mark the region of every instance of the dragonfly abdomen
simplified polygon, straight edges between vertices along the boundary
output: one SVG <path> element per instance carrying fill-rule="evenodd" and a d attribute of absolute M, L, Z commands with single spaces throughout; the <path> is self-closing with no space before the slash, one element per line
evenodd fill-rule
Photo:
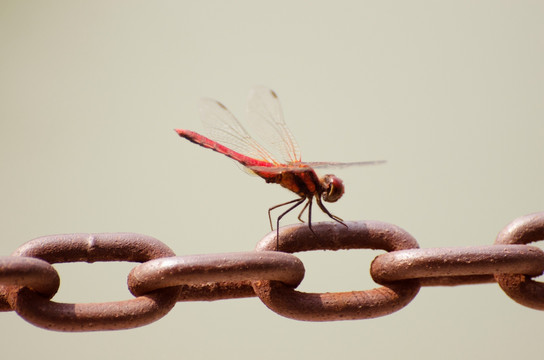
<path fill-rule="evenodd" d="M 188 130 L 180 129 L 176 129 L 176 131 L 180 137 L 186 138 L 188 140 L 201 146 L 212 150 L 222 154 L 238 162 L 247 167 L 271 167 L 274 165 L 268 162 L 255 159 L 244 155 L 232 150 L 221 144 L 195 132 Z"/>

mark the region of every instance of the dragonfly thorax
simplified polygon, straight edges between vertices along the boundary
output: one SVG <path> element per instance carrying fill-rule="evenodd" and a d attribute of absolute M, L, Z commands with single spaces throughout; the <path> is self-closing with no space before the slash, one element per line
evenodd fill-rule
<path fill-rule="evenodd" d="M 320 182 L 324 190 L 322 197 L 324 201 L 331 202 L 335 202 L 342 197 L 344 192 L 344 188 L 343 181 L 339 178 L 332 174 L 328 174 L 323 176 L 320 180 Z"/>

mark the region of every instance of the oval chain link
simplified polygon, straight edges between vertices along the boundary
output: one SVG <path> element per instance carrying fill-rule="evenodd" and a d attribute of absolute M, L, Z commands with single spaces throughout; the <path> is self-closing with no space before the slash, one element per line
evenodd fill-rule
<path fill-rule="evenodd" d="M 180 289 L 175 287 L 165 288 L 131 300 L 101 303 L 70 304 L 53 302 L 26 286 L 10 293 L 8 300 L 12 308 L 26 321 L 43 328 L 60 331 L 89 331 L 123 329 L 141 326 L 157 320 L 170 311 L 176 303 Z M 88 262 L 103 261 L 132 261 L 141 262 L 174 255 L 173 251 L 161 242 L 149 236 L 127 233 L 116 234 L 74 234 L 47 236 L 35 239 L 18 248 L 13 255 L 19 257 L 35 257 L 51 263 L 58 263 L 82 261 Z"/>
<path fill-rule="evenodd" d="M 212 300 L 235 297 L 246 297 L 245 285 L 249 287 L 251 291 L 250 296 L 254 296 L 251 286 L 251 281 L 261 279 L 279 281 L 294 287 L 298 286 L 303 279 L 305 270 L 301 261 L 293 255 L 275 252 L 240 252 L 235 253 L 195 255 L 180 257 L 172 257 L 152 260 L 137 266 L 130 272 L 128 280 L 129 288 L 133 295 L 138 296 L 166 287 L 183 285 L 187 287 L 181 300 Z M 202 293 L 209 295 L 204 299 Z"/>
<path fill-rule="evenodd" d="M 260 280 L 253 282 L 255 292 L 268 308 L 285 317 L 301 320 L 314 321 L 323 321 L 372 318 L 389 314 L 400 309 L 409 303 L 416 295 L 420 288 L 419 280 L 408 280 L 398 281 L 373 290 L 330 293 L 308 293 L 300 292 L 281 282 Z M 364 222 L 346 222 L 347 227 L 340 224 L 320 223 L 313 225 L 314 235 L 307 226 L 301 225 L 290 226 L 280 229 L 280 239 L 277 246 L 276 236 L 273 232 L 263 239 L 257 246 L 256 251 L 262 251 L 273 250 L 278 246 L 279 251 L 285 251 L 290 253 L 302 251 L 351 249 L 382 249 L 388 251 L 404 250 L 419 247 L 415 239 L 404 230 L 394 225 L 375 221 Z"/>
<path fill-rule="evenodd" d="M 544 310 L 544 283 L 536 281 L 530 278 L 536 274 L 527 273 L 521 272 L 515 274 L 505 273 L 499 273 L 495 274 L 495 278 L 500 286 L 507 295 L 517 302 L 528 307 L 539 310 Z M 513 221 L 499 233 L 495 242 L 497 244 L 527 244 L 533 242 L 544 240 L 544 213 L 536 213 L 521 217 Z"/>

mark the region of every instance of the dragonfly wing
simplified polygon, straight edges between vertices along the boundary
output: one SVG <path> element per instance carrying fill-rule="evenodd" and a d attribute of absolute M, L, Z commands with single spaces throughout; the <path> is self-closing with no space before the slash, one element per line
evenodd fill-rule
<path fill-rule="evenodd" d="M 278 174 L 283 172 L 298 173 L 313 171 L 311 167 L 303 166 L 277 165 L 273 167 L 259 166 L 249 166 L 248 169 L 255 172 L 266 172 L 272 174 Z"/>
<path fill-rule="evenodd" d="M 200 100 L 199 108 L 201 121 L 206 129 L 206 133 L 209 138 L 243 155 L 272 163 L 276 163 L 270 152 L 253 139 L 246 130 L 230 111 L 221 103 L 212 99 L 205 98 Z"/>
<path fill-rule="evenodd" d="M 379 160 L 377 161 L 371 161 L 349 162 L 303 162 L 302 164 L 306 165 L 312 168 L 316 169 L 337 168 L 335 169 L 355 166 L 376 165 L 385 163 L 385 160 Z"/>
<path fill-rule="evenodd" d="M 294 137 L 287 126 L 284 119 L 283 112 L 278 97 L 274 91 L 265 87 L 259 86 L 255 86 L 249 93 L 247 109 L 248 117 L 248 121 L 255 130 L 260 139 L 272 152 L 272 154 L 285 163 L 295 163 L 300 162 L 301 158 L 299 149 Z"/>
<path fill-rule="evenodd" d="M 376 165 L 385 163 L 386 161 L 381 160 L 379 161 L 372 161 L 350 162 L 300 162 L 293 164 L 283 164 L 277 165 L 273 167 L 257 166 L 249 166 L 248 168 L 253 171 L 260 172 L 279 173 L 284 172 L 299 173 L 304 172 L 311 171 L 315 169 L 339 169 L 347 167 L 357 166 Z"/>

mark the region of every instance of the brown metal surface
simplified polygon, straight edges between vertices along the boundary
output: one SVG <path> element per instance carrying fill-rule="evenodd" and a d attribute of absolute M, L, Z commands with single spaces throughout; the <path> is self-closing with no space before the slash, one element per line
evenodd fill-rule
<path fill-rule="evenodd" d="M 114 302 L 75 304 L 64 304 L 53 302 L 33 290 L 23 287 L 8 294 L 8 300 L 12 308 L 23 318 L 34 325 L 51 330 L 64 331 L 88 331 L 122 329 L 137 327 L 157 320 L 166 314 L 176 303 L 180 289 L 175 287 L 158 290 L 154 293 L 131 300 Z M 47 236 L 30 241 L 16 250 L 13 256 L 36 257 L 52 263 L 83 261 L 89 262 L 102 261 L 147 261 L 156 258 L 174 256 L 173 251 L 159 241 L 149 236 L 127 233 L 116 234 L 75 234 Z"/>
<path fill-rule="evenodd" d="M 401 281 L 371 290 L 333 293 L 307 293 L 299 292 L 280 282 L 262 280 L 253 282 L 254 290 L 267 307 L 279 314 L 292 319 L 312 321 L 324 321 L 373 318 L 389 314 L 400 309 L 409 303 L 419 291 L 420 286 L 418 280 L 409 280 Z M 368 221 L 364 222 L 346 222 L 348 227 L 334 223 L 318 223 L 313 225 L 313 234 L 306 225 L 297 225 L 285 227 L 280 230 L 279 251 L 293 252 L 315 250 L 366 249 L 380 249 L 392 251 L 419 247 L 416 241 L 410 234 L 396 226 L 378 221 Z M 272 232 L 257 244 L 257 251 L 276 250 L 276 232 Z"/>
<path fill-rule="evenodd" d="M 51 263 L 85 262 L 92 263 L 98 261 L 115 261 L 144 262 L 152 259 L 169 256 L 175 256 L 174 252 L 162 242 L 150 236 L 132 233 L 100 233 L 94 234 L 76 233 L 45 236 L 34 239 L 20 246 L 11 256 L 36 257 Z"/>
<path fill-rule="evenodd" d="M 544 310 L 544 283 L 535 281 L 530 279 L 532 274 L 521 271 L 516 274 L 505 274 L 497 273 L 495 277 L 498 283 L 506 294 L 519 303 L 525 306 L 540 310 Z M 533 242 L 544 240 L 544 212 L 541 212 L 521 217 L 512 222 L 499 233 L 495 242 L 497 244 L 527 244 Z"/>
<path fill-rule="evenodd" d="M 181 290 L 178 299 L 179 302 L 186 301 L 212 301 L 230 299 L 255 297 L 256 296 L 250 281 L 243 281 L 235 283 L 228 283 L 214 282 L 209 284 L 189 285 L 180 285 Z"/>
<path fill-rule="evenodd" d="M 21 288 L 10 302 L 20 316 L 27 321 L 39 327 L 50 330 L 75 332 L 84 331 L 100 331 L 107 330 L 128 329 L 146 325 L 159 319 L 168 313 L 174 307 L 180 289 L 174 288 L 161 289 L 155 293 L 129 300 L 113 302 L 97 303 L 84 303 L 74 304 L 53 302 L 26 288 Z"/>
<path fill-rule="evenodd" d="M 130 290 L 136 297 L 161 288 L 182 285 L 190 286 L 191 292 L 195 292 L 201 297 L 198 287 L 206 287 L 210 296 L 207 300 L 214 300 L 213 296 L 216 291 L 219 298 L 224 298 L 221 292 L 237 289 L 246 289 L 242 285 L 251 286 L 249 281 L 258 280 L 273 280 L 280 281 L 292 287 L 297 287 L 304 277 L 304 267 L 301 261 L 293 255 L 275 252 L 241 252 L 237 253 L 211 254 L 164 258 L 149 261 L 134 268 L 129 275 L 128 282 Z M 185 294 L 182 300 L 190 300 Z M 250 296 L 255 296 L 252 290 Z"/>
<path fill-rule="evenodd" d="M 544 272 L 544 251 L 527 243 L 544 240 L 544 212 L 522 217 L 514 221 L 499 233 L 494 246 L 420 249 L 414 238 L 397 226 L 377 221 L 347 222 L 348 228 L 336 223 L 319 223 L 313 225 L 314 234 L 305 224 L 281 228 L 277 253 L 276 232 L 268 234 L 252 252 L 203 255 L 176 256 L 166 245 L 149 236 L 128 233 L 108 234 L 74 234 L 47 236 L 30 241 L 15 251 L 12 256 L 0 258 L 0 311 L 14 310 L 27 321 L 42 328 L 63 331 L 86 331 L 126 329 L 144 325 L 163 317 L 178 301 L 212 300 L 258 296 L 269 308 L 283 316 L 299 320 L 322 321 L 372 318 L 397 311 L 409 303 L 423 286 L 473 284 L 497 281 L 505 292 L 517 302 L 535 309 L 544 310 L 544 284 L 530 279 Z M 295 290 L 305 274 L 302 261 L 290 253 L 301 251 L 353 249 L 385 249 L 388 253 L 377 256 L 370 266 L 372 278 L 385 286 L 371 290 L 331 293 L 303 293 Z M 119 261 L 144 262 L 132 270 L 128 277 L 129 288 L 137 297 L 131 300 L 102 303 L 63 304 L 48 300 L 58 291 L 59 276 L 50 263 L 78 262 Z"/>
<path fill-rule="evenodd" d="M 451 277 L 457 277 L 460 284 L 465 284 L 469 281 L 481 282 L 485 280 L 493 281 L 493 274 L 501 273 L 506 274 L 520 273 L 536 276 L 544 273 L 544 252 L 538 248 L 522 245 L 493 245 L 489 246 L 446 248 L 413 249 L 391 252 L 377 256 L 371 264 L 371 277 L 378 283 L 387 283 L 393 281 L 422 278 L 433 278 L 432 285 L 439 285 L 442 277 L 450 286 L 455 285 L 452 281 Z M 486 277 L 478 277 L 482 274 Z"/>
<path fill-rule="evenodd" d="M 0 285 L 0 311 L 5 311 L 12 310 L 7 300 L 9 292 L 18 287 L 25 286 L 34 290 L 49 299 L 57 292 L 60 282 L 59 276 L 55 269 L 47 262 L 39 259 L 22 257 L 0 257 Z"/>

